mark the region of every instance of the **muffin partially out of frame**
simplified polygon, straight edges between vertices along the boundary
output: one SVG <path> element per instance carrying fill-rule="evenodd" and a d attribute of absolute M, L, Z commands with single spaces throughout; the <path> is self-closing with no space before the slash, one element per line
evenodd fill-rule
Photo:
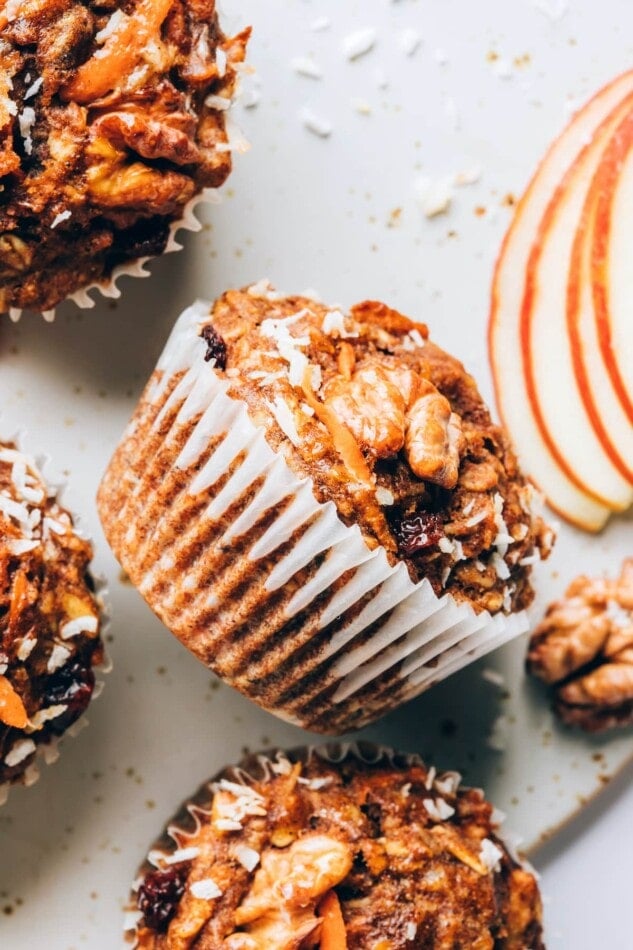
<path fill-rule="evenodd" d="M 140 950 L 195 950 L 210 947 L 228 950 L 403 950 L 407 948 L 493 950 L 542 950 L 541 900 L 534 875 L 512 856 L 500 837 L 494 812 L 481 791 L 461 787 L 457 772 L 438 774 L 416 758 L 366 746 L 344 746 L 254 757 L 216 777 L 184 805 L 153 849 L 141 870 L 134 895 L 139 914 L 126 936 Z"/>
<path fill-rule="evenodd" d="M 0 443 L 0 798 L 5 796 L 9 784 L 29 783 L 35 775 L 33 763 L 39 746 L 53 753 L 56 741 L 84 712 L 92 697 L 95 684 L 94 667 L 103 661 L 100 609 L 88 567 L 93 553 L 90 543 L 76 535 L 70 514 L 60 505 L 45 483 L 31 458 L 16 449 L 14 444 Z"/>
<path fill-rule="evenodd" d="M 197 656 L 228 681 L 269 710 L 314 730 L 340 732 L 367 722 L 527 628 L 522 610 L 531 600 L 530 564 L 549 553 L 551 534 L 535 511 L 533 489 L 522 477 L 502 431 L 493 424 L 474 383 L 461 364 L 429 341 L 426 327 L 379 303 L 360 303 L 347 314 L 304 297 L 281 298 L 265 284 L 225 294 L 213 307 L 200 302 L 181 316 L 99 491 L 99 509 L 107 538 L 129 576 L 162 620 Z"/>
<path fill-rule="evenodd" d="M 204 188 L 217 188 L 230 173 L 231 158 L 224 117 L 236 87 L 236 67 L 243 61 L 248 30 L 229 40 L 220 29 L 214 0 L 10 0 L 0 6 L 0 312 L 28 307 L 45 311 L 93 282 L 108 282 L 116 266 L 164 251 L 172 223 L 181 218 L 188 202 Z"/>

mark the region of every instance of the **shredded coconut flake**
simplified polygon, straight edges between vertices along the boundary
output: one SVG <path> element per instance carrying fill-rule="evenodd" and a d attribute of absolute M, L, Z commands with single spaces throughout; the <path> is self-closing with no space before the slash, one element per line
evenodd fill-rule
<path fill-rule="evenodd" d="M 6 765 L 11 768 L 16 766 L 22 762 L 36 751 L 36 746 L 32 739 L 20 739 L 14 744 L 4 760 Z"/>
<path fill-rule="evenodd" d="M 205 106 L 206 106 L 217 111 L 226 111 L 231 107 L 232 101 L 231 99 L 223 96 L 211 94 L 207 96 L 204 102 Z"/>
<path fill-rule="evenodd" d="M 296 446 L 300 445 L 300 439 L 293 414 L 285 401 L 278 394 L 273 402 L 267 402 L 266 405 L 275 418 L 279 426 L 289 440 Z"/>
<path fill-rule="evenodd" d="M 301 56 L 292 58 L 290 65 L 294 72 L 302 76 L 313 79 L 320 79 L 324 76 L 321 68 L 312 58 L 305 56 Z"/>
<path fill-rule="evenodd" d="M 314 134 L 322 138 L 327 138 L 333 133 L 333 126 L 329 120 L 317 114 L 308 107 L 303 107 L 300 112 L 300 118 L 305 128 Z"/>
<path fill-rule="evenodd" d="M 222 891 L 211 877 L 196 882 L 191 885 L 189 889 L 191 894 L 196 898 L 203 900 L 213 900 L 218 898 L 222 895 Z"/>
<path fill-rule="evenodd" d="M 65 704 L 58 704 L 39 710 L 30 720 L 29 725 L 32 730 L 36 731 L 42 728 L 45 723 L 53 720 L 59 717 L 67 710 L 68 706 Z"/>
<path fill-rule="evenodd" d="M 439 822 L 449 819 L 455 813 L 455 809 L 451 806 L 441 797 L 436 799 L 424 799 L 423 803 L 427 812 L 432 819 Z"/>
<path fill-rule="evenodd" d="M 193 860 L 198 857 L 200 853 L 200 849 L 195 846 L 191 846 L 193 847 L 178 849 L 164 859 L 164 863 L 167 865 Z"/>
<path fill-rule="evenodd" d="M 422 41 L 422 38 L 418 31 L 412 28 L 407 28 L 402 31 L 399 37 L 399 44 L 404 53 L 408 56 L 413 56 L 420 46 Z"/>
<path fill-rule="evenodd" d="M 223 78 L 226 74 L 227 66 L 227 56 L 225 51 L 222 47 L 218 47 L 216 51 L 216 65 L 218 72 L 219 78 Z"/>
<path fill-rule="evenodd" d="M 20 132 L 24 142 L 24 147 L 25 151 L 28 155 L 32 155 L 32 142 L 31 131 L 36 119 L 35 112 L 32 107 L 25 107 L 20 115 L 18 115 L 18 121 Z"/>
<path fill-rule="evenodd" d="M 32 83 L 26 91 L 24 95 L 24 101 L 25 101 L 35 96 L 39 91 L 43 83 L 43 77 L 40 76 Z"/>
<path fill-rule="evenodd" d="M 63 666 L 71 655 L 71 650 L 60 644 L 55 644 L 47 662 L 47 670 L 50 674 Z"/>
<path fill-rule="evenodd" d="M 366 28 L 354 32 L 345 37 L 342 46 L 345 56 L 351 61 L 357 59 L 371 51 L 376 43 L 377 33 L 374 28 Z"/>
<path fill-rule="evenodd" d="M 310 29 L 314 32 L 320 32 L 326 30 L 330 28 L 331 23 L 330 19 L 326 16 L 320 16 L 313 20 L 310 25 Z"/>
<path fill-rule="evenodd" d="M 97 616 L 87 615 L 70 620 L 60 627 L 59 634 L 63 640 L 68 640 L 83 633 L 96 633 L 98 629 L 98 620 Z"/>
<path fill-rule="evenodd" d="M 375 492 L 375 496 L 379 504 L 383 506 L 390 506 L 395 503 L 395 499 L 393 493 L 387 489 L 382 487 L 378 487 Z"/>
<path fill-rule="evenodd" d="M 70 210 L 66 210 L 56 215 L 50 226 L 51 229 L 55 229 L 59 224 L 67 220 L 71 217 L 72 213 Z"/>
<path fill-rule="evenodd" d="M 424 215 L 429 219 L 448 213 L 452 200 L 452 190 L 450 181 L 446 179 L 434 181 L 427 177 L 420 177 L 415 184 L 416 193 Z"/>
<path fill-rule="evenodd" d="M 258 852 L 245 845 L 239 844 L 235 846 L 234 853 L 237 860 L 248 872 L 252 872 L 257 866 L 260 860 L 260 856 Z"/>
<path fill-rule="evenodd" d="M 27 636 L 23 638 L 17 651 L 17 657 L 21 662 L 25 662 L 31 654 L 36 645 L 37 641 L 35 638 Z"/>
<path fill-rule="evenodd" d="M 484 838 L 481 843 L 480 854 L 480 858 L 485 867 L 490 871 L 496 872 L 500 870 L 500 862 L 504 852 L 488 838 Z"/>

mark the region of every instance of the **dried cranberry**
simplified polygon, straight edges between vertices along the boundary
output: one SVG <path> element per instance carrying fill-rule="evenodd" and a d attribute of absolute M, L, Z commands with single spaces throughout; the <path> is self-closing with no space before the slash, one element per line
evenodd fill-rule
<path fill-rule="evenodd" d="M 184 892 L 190 864 L 184 862 L 179 864 L 175 864 L 165 869 L 150 872 L 141 885 L 138 892 L 138 906 L 148 927 L 156 932 L 161 933 L 165 932 L 176 911 Z"/>
<path fill-rule="evenodd" d="M 42 708 L 54 705 L 66 705 L 67 709 L 63 715 L 54 720 L 49 724 L 51 729 L 63 731 L 82 714 L 90 703 L 95 683 L 95 676 L 91 667 L 87 667 L 80 661 L 75 661 L 61 668 L 45 681 Z"/>
<path fill-rule="evenodd" d="M 412 556 L 437 544 L 444 534 L 443 523 L 440 514 L 433 512 L 416 512 L 395 521 L 393 527 L 400 553 L 405 556 Z"/>
<path fill-rule="evenodd" d="M 226 343 L 220 335 L 210 323 L 202 329 L 201 336 L 205 341 L 207 345 L 207 351 L 204 358 L 206 362 L 215 359 L 215 366 L 222 371 L 226 369 L 227 348 Z"/>

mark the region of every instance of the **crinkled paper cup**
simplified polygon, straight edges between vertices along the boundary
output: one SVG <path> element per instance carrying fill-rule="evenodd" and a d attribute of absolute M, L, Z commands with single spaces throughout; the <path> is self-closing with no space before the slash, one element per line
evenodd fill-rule
<path fill-rule="evenodd" d="M 228 683 L 280 718 L 316 732 L 339 734 L 365 725 L 528 629 L 526 614 L 490 616 L 448 596 L 437 597 L 428 581 L 413 583 L 404 563 L 390 564 L 384 548 L 369 549 L 358 528 L 344 525 L 334 504 L 316 500 L 311 480 L 299 478 L 266 441 L 264 430 L 251 420 L 245 403 L 226 395 L 229 383 L 204 360 L 205 348 L 199 338 L 201 321 L 208 317 L 210 305 L 199 301 L 181 315 L 98 492 L 100 513 L 106 536 L 122 566 L 160 619 L 201 660 Z"/>

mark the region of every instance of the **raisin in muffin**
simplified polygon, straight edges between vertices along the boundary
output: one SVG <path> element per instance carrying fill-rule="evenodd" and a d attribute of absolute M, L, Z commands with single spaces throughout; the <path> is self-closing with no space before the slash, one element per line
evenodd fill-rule
<path fill-rule="evenodd" d="M 288 950 L 301 947 L 330 950 L 482 948 L 537 950 L 543 947 L 540 898 L 535 877 L 514 858 L 501 840 L 493 810 L 481 791 L 460 787 L 460 775 L 427 769 L 419 759 L 367 746 L 347 746 L 254 757 L 204 785 L 177 815 L 141 869 L 134 900 L 141 913 L 127 937 L 140 950 L 189 950 L 217 946 L 230 950 Z"/>
<path fill-rule="evenodd" d="M 0 443 L 0 795 L 8 785 L 31 781 L 35 774 L 33 763 L 39 747 L 54 748 L 55 741 L 80 717 L 90 702 L 95 684 L 94 666 L 103 661 L 100 608 L 88 567 L 93 553 L 90 543 L 76 535 L 71 517 L 45 483 L 33 460 L 10 443 Z"/>
<path fill-rule="evenodd" d="M 574 579 L 561 599 L 550 605 L 544 618 L 532 635 L 527 658 L 528 671 L 554 688 L 556 713 L 569 725 L 577 725 L 590 732 L 596 732 L 633 723 L 633 559 L 626 559 L 618 579 L 578 577 Z"/>
<path fill-rule="evenodd" d="M 264 284 L 225 294 L 212 308 L 200 302 L 182 315 L 100 488 L 99 507 L 106 536 L 129 576 L 167 626 L 205 663 L 264 707 L 309 728 L 334 732 L 363 724 L 527 627 L 522 611 L 531 601 L 530 564 L 548 554 L 552 536 L 536 512 L 533 487 L 524 481 L 502 430 L 493 424 L 474 383 L 461 364 L 430 341 L 426 327 L 378 302 L 358 304 L 348 314 L 303 297 L 282 298 Z"/>
<path fill-rule="evenodd" d="M 10 0 L 0 8 L 0 311 L 25 308 L 47 310 L 93 282 L 108 282 L 116 266 L 164 251 L 172 223 L 181 218 L 185 206 L 201 189 L 218 187 L 230 173 L 231 160 L 224 115 L 236 87 L 236 67 L 243 61 L 248 30 L 230 40 L 221 33 L 214 0 L 39 0 Z"/>

